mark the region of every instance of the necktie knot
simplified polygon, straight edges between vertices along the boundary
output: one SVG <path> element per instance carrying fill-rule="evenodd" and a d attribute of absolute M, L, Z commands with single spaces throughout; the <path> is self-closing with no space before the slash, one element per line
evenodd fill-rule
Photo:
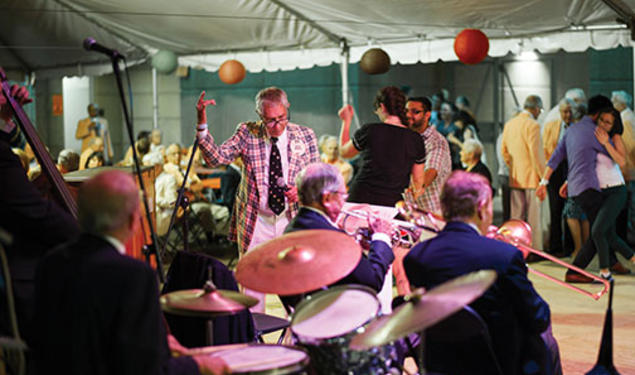
<path fill-rule="evenodd" d="M 278 140 L 278 137 L 271 137 L 271 142 L 274 144 L 276 144 Z"/>

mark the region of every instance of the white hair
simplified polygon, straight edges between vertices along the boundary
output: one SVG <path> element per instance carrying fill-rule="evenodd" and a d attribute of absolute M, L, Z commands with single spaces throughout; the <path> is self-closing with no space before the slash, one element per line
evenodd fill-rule
<path fill-rule="evenodd" d="M 625 91 L 621 90 L 617 91 L 613 91 L 612 94 L 612 101 L 616 101 L 628 107 L 631 107 L 632 103 L 632 96 Z"/>
<path fill-rule="evenodd" d="M 343 184 L 343 178 L 338 168 L 329 164 L 319 162 L 310 164 L 301 171 L 297 176 L 295 180 L 298 192 L 300 202 L 304 205 L 308 205 L 314 203 L 321 203 L 322 194 L 330 192 L 336 192 Z"/>
<path fill-rule="evenodd" d="M 524 106 L 522 106 L 526 109 L 538 108 L 542 108 L 544 106 L 540 97 L 536 95 L 530 95 L 525 99 Z"/>
<path fill-rule="evenodd" d="M 585 91 L 580 88 L 572 88 L 568 90 L 567 90 L 564 97 L 575 101 L 586 101 L 586 96 L 584 92 Z"/>
<path fill-rule="evenodd" d="M 256 111 L 260 114 L 262 114 L 265 105 L 280 104 L 284 106 L 285 108 L 289 108 L 289 103 L 285 91 L 279 88 L 273 86 L 260 90 L 257 95 L 255 99 L 256 103 Z"/>
<path fill-rule="evenodd" d="M 464 142 L 463 143 L 463 150 L 467 153 L 473 153 L 475 158 L 480 160 L 483 150 L 483 146 L 480 141 L 479 141 L 475 139 L 469 139 Z"/>

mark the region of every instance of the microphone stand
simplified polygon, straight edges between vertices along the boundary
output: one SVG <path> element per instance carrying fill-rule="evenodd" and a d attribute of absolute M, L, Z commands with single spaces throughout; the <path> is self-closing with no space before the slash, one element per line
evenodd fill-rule
<path fill-rule="evenodd" d="M 157 237 L 156 232 L 152 224 L 150 209 L 148 202 L 146 189 L 142 177 L 140 164 L 135 145 L 133 131 L 133 127 L 128 110 L 122 83 L 121 74 L 118 62 L 119 58 L 124 58 L 118 54 L 114 54 L 110 56 L 116 80 L 125 120 L 126 127 L 132 150 L 135 167 L 135 171 L 142 194 L 142 198 L 145 210 L 146 219 L 149 227 L 151 238 L 151 243 L 144 245 L 143 252 L 146 258 L 146 262 L 150 263 L 151 255 L 155 256 L 157 267 L 157 272 L 161 283 L 165 282 L 163 271 L 163 267 L 161 258 L 157 252 Z"/>
<path fill-rule="evenodd" d="M 170 218 L 170 221 L 163 245 L 161 249 L 161 254 L 165 254 L 167 244 L 167 240 L 173 228 L 179 206 L 184 208 L 184 215 L 187 215 L 187 207 L 189 203 L 188 198 L 184 196 L 185 194 L 185 187 L 198 146 L 198 137 L 195 136 L 191 154 L 188 163 L 181 186 L 179 188 L 176 202 Z M 188 237 L 187 223 L 184 223 L 184 232 L 183 236 L 184 246 L 184 250 L 188 251 L 188 242 L 187 235 Z"/>
<path fill-rule="evenodd" d="M 613 363 L 613 331 L 612 310 L 612 306 L 614 283 L 614 279 L 611 277 L 609 281 L 610 285 L 608 306 L 606 312 L 601 341 L 597 362 L 593 368 L 584 375 L 620 375 Z"/>

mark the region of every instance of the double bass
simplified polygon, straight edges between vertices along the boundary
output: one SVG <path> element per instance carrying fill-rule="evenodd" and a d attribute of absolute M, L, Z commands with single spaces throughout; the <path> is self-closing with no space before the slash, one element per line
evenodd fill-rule
<path fill-rule="evenodd" d="M 33 125 L 19 103 L 11 96 L 11 89 L 6 75 L 3 69 L 0 67 L 0 82 L 2 89 L 2 93 L 6 99 L 8 104 L 12 109 L 16 121 L 20 129 L 25 136 L 33 151 L 42 169 L 42 173 L 47 178 L 50 185 L 52 193 L 58 203 L 77 220 L 77 205 L 74 197 L 45 147 Z"/>

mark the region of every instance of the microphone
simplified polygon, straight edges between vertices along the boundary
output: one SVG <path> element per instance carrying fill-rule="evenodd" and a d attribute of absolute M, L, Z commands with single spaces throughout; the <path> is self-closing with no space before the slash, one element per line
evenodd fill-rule
<path fill-rule="evenodd" d="M 125 56 L 121 54 L 116 50 L 108 48 L 100 44 L 92 37 L 88 37 L 83 41 L 83 45 L 86 50 L 90 51 L 94 51 L 102 53 L 112 58 L 125 58 Z"/>

